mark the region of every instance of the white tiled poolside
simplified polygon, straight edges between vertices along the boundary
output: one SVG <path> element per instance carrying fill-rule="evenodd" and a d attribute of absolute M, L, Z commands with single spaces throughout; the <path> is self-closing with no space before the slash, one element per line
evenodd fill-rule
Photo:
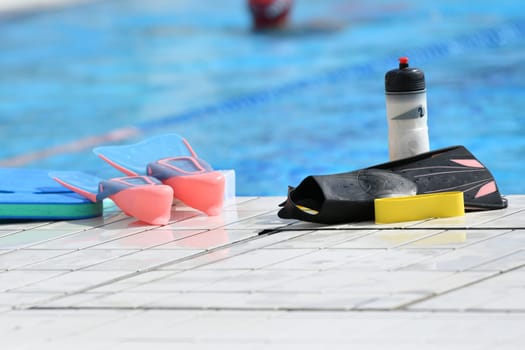
<path fill-rule="evenodd" d="M 220 217 L 207 217 L 181 205 L 174 206 L 171 224 L 163 227 L 145 226 L 122 214 L 112 205 L 107 206 L 104 217 L 86 220 L 57 222 L 7 223 L 0 224 L 0 349 L 35 349 L 67 347 L 121 349 L 149 348 L 162 349 L 260 349 L 264 348 L 309 349 L 524 349 L 525 340 L 525 195 L 508 196 L 509 207 L 503 210 L 469 213 L 464 217 L 382 225 L 369 222 L 349 225 L 325 226 L 279 219 L 276 214 L 281 197 L 242 197 L 229 204 Z"/>

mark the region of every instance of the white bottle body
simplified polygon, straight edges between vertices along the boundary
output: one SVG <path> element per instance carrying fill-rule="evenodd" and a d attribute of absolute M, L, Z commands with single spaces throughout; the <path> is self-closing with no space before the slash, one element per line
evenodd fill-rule
<path fill-rule="evenodd" d="M 386 111 L 388 123 L 389 155 L 390 160 L 395 160 L 412 156 L 429 151 L 429 146 L 427 106 L 426 90 L 409 92 L 386 92 Z"/>

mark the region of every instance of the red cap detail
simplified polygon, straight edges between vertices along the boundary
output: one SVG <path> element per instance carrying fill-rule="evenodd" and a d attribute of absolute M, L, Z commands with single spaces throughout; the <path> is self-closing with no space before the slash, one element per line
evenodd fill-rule
<path fill-rule="evenodd" d="M 399 59 L 399 63 L 402 64 L 408 64 L 408 57 L 400 57 Z"/>
<path fill-rule="evenodd" d="M 248 0 L 248 6 L 255 22 L 255 26 L 259 28 L 277 26 L 285 22 L 292 5 L 293 0 Z"/>

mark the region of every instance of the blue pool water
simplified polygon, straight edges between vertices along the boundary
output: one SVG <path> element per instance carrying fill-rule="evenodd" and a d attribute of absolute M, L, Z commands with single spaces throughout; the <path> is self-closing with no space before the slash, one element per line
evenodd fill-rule
<path fill-rule="evenodd" d="M 385 71 L 396 67 L 398 56 L 409 55 L 411 64 L 426 71 L 431 149 L 463 143 L 493 172 L 503 194 L 525 193 L 525 161 L 525 20 L 521 1 L 455 1 L 425 2 L 410 0 L 395 2 L 374 0 L 364 1 L 321 0 L 297 1 L 291 21 L 297 26 L 310 21 L 326 21 L 343 26 L 339 31 L 289 35 L 253 35 L 243 1 L 111 0 L 40 13 L 0 17 L 0 136 L 2 140 L 0 159 L 16 166 L 82 170 L 101 176 L 119 175 L 90 152 L 93 145 L 134 142 L 157 133 L 176 132 L 186 137 L 201 156 L 217 168 L 236 169 L 238 195 L 286 195 L 287 185 L 295 185 L 307 175 L 348 171 L 388 160 L 387 137 L 383 80 Z M 133 127 L 142 133 L 113 141 L 99 136 Z"/>

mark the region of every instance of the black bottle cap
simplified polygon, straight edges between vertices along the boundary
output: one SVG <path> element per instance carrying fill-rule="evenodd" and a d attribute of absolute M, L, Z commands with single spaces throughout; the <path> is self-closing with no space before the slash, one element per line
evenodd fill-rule
<path fill-rule="evenodd" d="M 399 60 L 399 68 L 388 71 L 385 75 L 385 88 L 386 92 L 402 92 L 419 91 L 425 89 L 425 79 L 423 71 L 417 68 L 410 68 L 408 64 L 408 57 L 401 57 Z"/>

